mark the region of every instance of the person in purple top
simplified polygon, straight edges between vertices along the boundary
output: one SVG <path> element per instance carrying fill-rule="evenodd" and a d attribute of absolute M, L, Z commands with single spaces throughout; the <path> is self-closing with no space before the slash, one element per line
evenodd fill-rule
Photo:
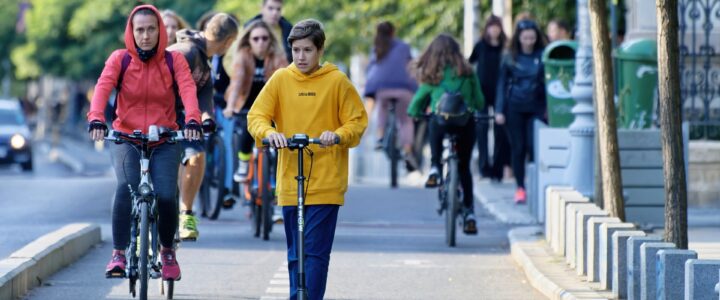
<path fill-rule="evenodd" d="M 381 147 L 390 99 L 396 99 L 396 113 L 398 124 L 398 138 L 402 148 L 408 171 L 414 171 L 419 167 L 412 151 L 413 129 L 413 122 L 405 112 L 418 86 L 416 80 L 410 76 L 407 68 L 412 59 L 409 45 L 395 37 L 395 28 L 392 23 L 386 21 L 378 24 L 372 53 L 367 71 L 367 78 L 364 95 L 367 100 L 369 114 L 374 106 L 378 106 L 377 123 L 377 131 L 378 143 Z"/>

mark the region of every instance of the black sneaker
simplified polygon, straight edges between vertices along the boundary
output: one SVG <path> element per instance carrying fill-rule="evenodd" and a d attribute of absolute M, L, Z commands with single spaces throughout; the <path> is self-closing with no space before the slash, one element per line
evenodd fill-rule
<path fill-rule="evenodd" d="M 374 145 L 374 150 L 378 151 L 383 150 L 384 146 L 382 137 L 381 139 L 380 137 L 376 142 L 375 147 Z"/>
<path fill-rule="evenodd" d="M 441 185 L 441 177 L 439 173 L 439 171 L 436 167 L 432 167 L 430 171 L 426 182 L 425 185 L 426 188 L 433 188 L 437 187 Z"/>
<path fill-rule="evenodd" d="M 473 213 L 468 213 L 464 218 L 463 226 L 463 230 L 465 234 L 470 235 L 476 235 L 478 232 L 477 228 L 476 219 Z"/>

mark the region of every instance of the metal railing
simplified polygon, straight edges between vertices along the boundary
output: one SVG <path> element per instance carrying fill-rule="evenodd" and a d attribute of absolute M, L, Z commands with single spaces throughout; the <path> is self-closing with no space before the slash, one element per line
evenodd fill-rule
<path fill-rule="evenodd" d="M 720 30 L 713 28 L 720 25 L 720 0 L 680 0 L 678 4 L 679 24 L 680 56 L 681 94 L 684 119 L 691 124 L 691 139 L 707 139 L 720 140 L 720 56 L 716 51 L 716 45 L 720 46 Z"/>

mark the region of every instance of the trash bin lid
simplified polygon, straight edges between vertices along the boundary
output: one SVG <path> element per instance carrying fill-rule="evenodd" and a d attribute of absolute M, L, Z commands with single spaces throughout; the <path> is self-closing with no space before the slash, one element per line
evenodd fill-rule
<path fill-rule="evenodd" d="M 547 64 L 549 61 L 551 64 L 556 63 L 566 63 L 570 60 L 574 65 L 575 55 L 575 51 L 576 53 L 578 42 L 571 40 L 560 40 L 551 43 L 545 48 L 543 53 L 542 58 L 543 63 Z"/>
<path fill-rule="evenodd" d="M 635 39 L 630 41 L 624 42 L 616 52 L 616 57 L 621 59 L 638 60 L 646 60 L 657 61 L 657 45 L 656 40 L 652 39 Z"/>

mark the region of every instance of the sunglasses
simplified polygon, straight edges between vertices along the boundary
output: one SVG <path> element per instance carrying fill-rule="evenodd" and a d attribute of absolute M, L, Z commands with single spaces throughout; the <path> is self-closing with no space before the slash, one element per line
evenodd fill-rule
<path fill-rule="evenodd" d="M 251 37 L 252 41 L 257 42 L 261 40 L 263 41 L 267 41 L 269 40 L 269 36 L 257 36 L 255 37 Z"/>
<path fill-rule="evenodd" d="M 517 29 L 520 30 L 530 29 L 534 29 L 537 27 L 536 23 L 530 20 L 521 20 L 517 25 Z"/>

